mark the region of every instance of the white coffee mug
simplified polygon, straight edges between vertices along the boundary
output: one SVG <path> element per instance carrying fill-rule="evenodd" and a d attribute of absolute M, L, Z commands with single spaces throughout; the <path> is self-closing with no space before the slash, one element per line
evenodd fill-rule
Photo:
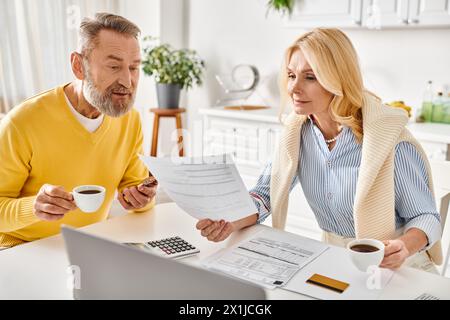
<path fill-rule="evenodd" d="M 96 185 L 83 185 L 77 187 L 73 189 L 73 195 L 75 203 L 80 210 L 86 213 L 90 213 L 95 212 L 100 208 L 103 203 L 105 196 L 106 189 L 104 187 Z"/>
<path fill-rule="evenodd" d="M 347 248 L 349 252 L 351 260 L 358 269 L 363 272 L 367 272 L 367 269 L 372 266 L 379 266 L 382 261 L 384 257 L 384 250 L 385 246 L 383 242 L 375 239 L 357 239 L 352 241 L 347 244 Z M 357 250 L 369 249 L 363 246 L 369 246 L 378 250 L 369 252 L 365 251 L 354 251 Z M 353 248 L 358 245 L 360 247 Z"/>

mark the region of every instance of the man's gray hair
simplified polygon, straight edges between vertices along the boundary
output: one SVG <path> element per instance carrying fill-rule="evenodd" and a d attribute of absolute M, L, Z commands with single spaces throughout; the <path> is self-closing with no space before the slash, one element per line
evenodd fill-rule
<path fill-rule="evenodd" d="M 121 16 L 108 13 L 97 13 L 94 19 L 90 18 L 84 18 L 80 24 L 79 33 L 79 49 L 80 53 L 88 57 L 98 43 L 98 36 L 101 30 L 109 30 L 138 39 L 141 31 L 134 23 Z"/>

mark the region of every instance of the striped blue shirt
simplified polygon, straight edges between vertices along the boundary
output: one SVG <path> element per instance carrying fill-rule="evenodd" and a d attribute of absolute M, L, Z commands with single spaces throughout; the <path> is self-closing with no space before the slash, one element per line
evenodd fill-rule
<path fill-rule="evenodd" d="M 321 229 L 330 232 L 346 237 L 355 237 L 355 229 L 353 215 L 353 206 L 361 158 L 362 145 L 357 140 L 349 127 L 344 127 L 339 136 L 333 149 L 329 150 L 320 131 L 311 120 L 307 120 L 302 127 L 301 131 L 300 160 L 301 164 L 291 186 L 291 191 L 299 181 L 308 202 L 316 218 Z M 404 232 L 413 227 L 422 230 L 428 237 L 428 248 L 441 238 L 441 230 L 440 215 L 437 211 L 433 196 L 428 186 L 428 177 L 425 165 L 422 158 L 413 145 L 407 142 L 401 142 L 396 146 L 395 155 L 395 166 L 394 170 L 396 229 L 404 228 Z M 271 163 L 269 163 L 259 178 L 255 187 L 249 191 L 254 200 L 259 214 L 258 223 L 262 222 L 270 215 L 270 187 Z"/>

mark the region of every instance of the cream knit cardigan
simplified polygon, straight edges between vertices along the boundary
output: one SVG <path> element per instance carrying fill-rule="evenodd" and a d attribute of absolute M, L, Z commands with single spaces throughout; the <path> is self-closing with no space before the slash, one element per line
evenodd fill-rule
<path fill-rule="evenodd" d="M 394 178 L 394 162 L 395 146 L 402 141 L 411 142 L 421 155 L 428 171 L 429 187 L 434 195 L 430 166 L 423 150 L 418 142 L 405 127 L 408 120 L 405 112 L 398 108 L 394 108 L 383 105 L 375 98 L 366 93 L 362 110 L 363 118 L 363 131 L 362 154 L 353 209 L 356 238 L 373 238 L 382 240 L 395 239 L 395 201 Z M 299 161 L 300 135 L 302 125 L 307 118 L 306 116 L 298 115 L 293 112 L 286 118 L 285 125 L 272 165 L 270 189 L 270 197 L 273 227 L 279 229 L 285 229 L 289 196 L 289 188 L 300 165 Z M 434 263 L 440 265 L 442 261 L 442 254 L 440 240 L 428 251 Z"/>

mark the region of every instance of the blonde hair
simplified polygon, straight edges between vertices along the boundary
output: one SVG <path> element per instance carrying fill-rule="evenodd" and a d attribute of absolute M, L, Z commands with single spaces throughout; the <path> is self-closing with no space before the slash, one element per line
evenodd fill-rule
<path fill-rule="evenodd" d="M 363 134 L 362 117 L 362 112 L 361 108 L 364 103 L 366 93 L 375 96 L 364 88 L 363 82 L 358 59 L 356 52 L 350 40 L 342 31 L 332 28 L 317 28 L 303 35 L 299 38 L 286 50 L 284 63 L 280 76 L 281 106 L 282 112 L 288 100 L 287 85 L 288 80 L 287 71 L 287 67 L 292 56 L 296 50 L 301 50 L 306 59 L 310 65 L 318 81 L 323 88 L 333 94 L 334 96 L 330 104 L 330 112 L 333 119 L 343 125 L 350 127 L 358 142 L 362 141 Z"/>
<path fill-rule="evenodd" d="M 97 13 L 94 19 L 88 18 L 84 18 L 81 23 L 79 30 L 79 52 L 88 57 L 91 52 L 98 43 L 98 36 L 101 30 L 109 30 L 138 39 L 141 31 L 134 23 L 121 16 L 108 13 Z"/>

